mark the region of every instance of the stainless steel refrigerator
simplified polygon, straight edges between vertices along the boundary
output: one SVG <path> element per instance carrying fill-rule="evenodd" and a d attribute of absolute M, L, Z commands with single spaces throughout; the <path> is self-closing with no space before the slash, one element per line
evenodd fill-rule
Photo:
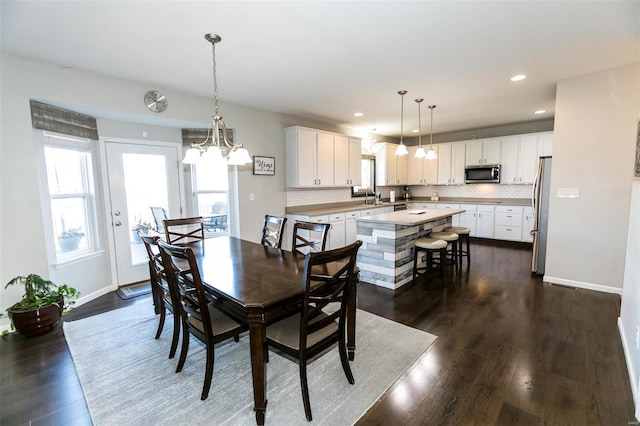
<path fill-rule="evenodd" d="M 544 274 L 545 270 L 546 253 L 548 218 L 549 203 L 550 195 L 550 184 L 552 157 L 540 157 L 537 173 L 533 189 L 532 198 L 532 202 L 534 213 L 534 227 L 532 231 L 533 239 L 531 271 L 537 274 Z"/>

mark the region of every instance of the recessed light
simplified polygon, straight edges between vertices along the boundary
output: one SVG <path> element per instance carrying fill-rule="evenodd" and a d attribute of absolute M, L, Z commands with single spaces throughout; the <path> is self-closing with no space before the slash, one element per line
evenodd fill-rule
<path fill-rule="evenodd" d="M 418 129 L 414 129 L 413 131 L 412 129 L 412 133 L 417 133 L 420 131 Z"/>
<path fill-rule="evenodd" d="M 357 112 L 352 115 L 355 117 L 360 117 L 364 116 L 364 113 L 360 112 Z"/>
<path fill-rule="evenodd" d="M 516 81 L 520 81 L 525 79 L 526 77 L 526 75 L 522 74 L 517 74 L 519 75 L 514 75 L 510 80 L 515 82 Z"/>
<path fill-rule="evenodd" d="M 536 114 L 543 114 L 547 111 L 545 110 L 537 110 L 533 113 Z"/>

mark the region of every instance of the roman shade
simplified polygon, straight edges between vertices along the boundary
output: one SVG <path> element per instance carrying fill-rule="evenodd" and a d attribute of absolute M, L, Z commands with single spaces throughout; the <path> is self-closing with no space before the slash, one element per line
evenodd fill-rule
<path fill-rule="evenodd" d="M 98 135 L 96 119 L 90 116 L 30 99 L 32 122 L 33 128 L 45 130 L 94 140 L 98 140 Z"/>

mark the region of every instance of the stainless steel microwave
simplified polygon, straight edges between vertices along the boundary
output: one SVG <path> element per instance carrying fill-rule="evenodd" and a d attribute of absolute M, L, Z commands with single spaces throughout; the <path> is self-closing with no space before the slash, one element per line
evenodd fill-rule
<path fill-rule="evenodd" d="M 467 166 L 465 169 L 465 183 L 500 183 L 500 175 L 501 167 L 498 163 L 497 165 L 489 165 Z"/>

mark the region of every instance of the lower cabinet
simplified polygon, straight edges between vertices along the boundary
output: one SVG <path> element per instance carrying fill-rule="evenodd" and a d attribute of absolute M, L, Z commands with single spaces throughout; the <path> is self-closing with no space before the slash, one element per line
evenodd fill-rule
<path fill-rule="evenodd" d="M 523 210 L 523 207 L 511 206 L 495 206 L 495 238 L 498 239 L 516 241 L 522 241 Z"/>
<path fill-rule="evenodd" d="M 357 218 L 360 217 L 360 211 L 349 211 L 351 212 L 346 212 L 345 217 L 346 215 L 345 222 L 345 245 L 353 243 L 357 240 Z"/>
<path fill-rule="evenodd" d="M 528 242 L 533 242 L 533 237 L 531 232 L 534 228 L 535 224 L 534 212 L 532 207 L 525 207 L 523 210 L 523 217 L 522 232 L 521 241 Z"/>
<path fill-rule="evenodd" d="M 459 226 L 466 227 L 470 229 L 470 236 L 476 236 L 477 234 L 476 217 L 477 219 L 477 206 L 469 204 L 460 205 L 460 208 L 465 210 L 465 212 L 460 214 L 460 222 Z"/>
<path fill-rule="evenodd" d="M 491 205 L 477 205 L 476 230 L 476 236 L 483 238 L 494 238 L 494 232 L 495 206 Z"/>
<path fill-rule="evenodd" d="M 346 240 L 345 213 L 343 212 L 341 213 L 336 213 L 329 216 L 330 229 L 328 237 L 327 245 L 326 249 L 333 249 L 344 246 Z"/>

